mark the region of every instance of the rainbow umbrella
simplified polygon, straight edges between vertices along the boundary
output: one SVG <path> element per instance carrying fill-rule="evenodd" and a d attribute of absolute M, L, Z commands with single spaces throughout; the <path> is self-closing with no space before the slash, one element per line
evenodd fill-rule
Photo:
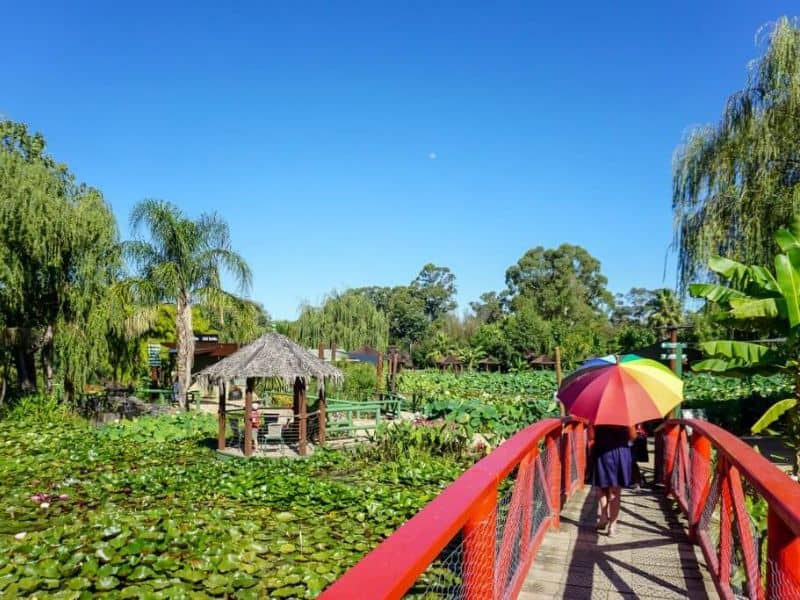
<path fill-rule="evenodd" d="M 588 360 L 577 370 L 565 379 L 559 389 L 557 396 L 571 415 L 585 419 L 594 424 L 620 425 L 631 426 L 649 420 L 661 418 L 681 402 L 683 398 L 683 382 L 669 369 L 656 361 L 629 354 L 620 357 L 611 356 Z"/>

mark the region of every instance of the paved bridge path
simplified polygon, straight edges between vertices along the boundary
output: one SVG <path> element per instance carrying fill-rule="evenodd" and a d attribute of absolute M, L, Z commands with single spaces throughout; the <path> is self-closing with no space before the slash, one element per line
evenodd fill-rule
<path fill-rule="evenodd" d="M 664 497 L 662 492 L 647 489 L 624 490 L 617 534 L 613 537 L 596 530 L 596 502 L 593 488 L 587 486 L 572 497 L 562 510 L 559 530 L 548 532 L 523 585 L 519 600 L 564 598 L 572 600 L 629 598 L 694 599 L 718 598 L 699 547 L 690 544 L 686 535 L 686 522 L 674 502 Z"/>

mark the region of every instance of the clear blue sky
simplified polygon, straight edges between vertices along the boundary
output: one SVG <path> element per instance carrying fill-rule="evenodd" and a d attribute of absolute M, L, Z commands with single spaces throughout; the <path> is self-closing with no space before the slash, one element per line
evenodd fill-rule
<path fill-rule="evenodd" d="M 727 95 L 744 84 L 747 62 L 757 54 L 753 36 L 761 25 L 793 10 L 793 1 L 637 2 L 402 3 L 264 2 L 8 3 L 3 10 L 5 52 L 0 113 L 44 133 L 54 154 L 83 180 L 101 189 L 119 218 L 122 236 L 127 237 L 129 208 L 142 197 L 168 198 L 192 216 L 216 209 L 230 222 L 237 248 L 254 268 L 253 296 L 278 318 L 294 318 L 300 300 L 317 301 L 334 287 L 407 284 L 427 261 L 451 267 L 456 274 L 462 308 L 484 291 L 502 289 L 505 269 L 533 246 L 554 247 L 565 241 L 583 246 L 600 259 L 613 291 L 675 284 L 674 259 L 664 262 L 671 235 L 671 155 L 688 126 L 717 120 Z"/>

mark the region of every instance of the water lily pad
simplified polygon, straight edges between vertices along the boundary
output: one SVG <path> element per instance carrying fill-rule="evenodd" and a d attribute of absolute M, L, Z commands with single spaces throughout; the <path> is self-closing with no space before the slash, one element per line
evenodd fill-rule
<path fill-rule="evenodd" d="M 154 577 L 154 572 L 149 568 L 145 566 L 137 566 L 127 577 L 127 579 L 135 581 L 140 581 Z"/>
<path fill-rule="evenodd" d="M 236 573 L 232 578 L 233 585 L 237 588 L 249 588 L 255 585 L 258 581 L 256 578 L 242 573 Z"/>
<path fill-rule="evenodd" d="M 279 551 L 281 554 L 288 554 L 294 552 L 296 549 L 295 545 L 294 545 L 290 543 L 286 543 L 281 545 L 280 544 Z"/>
<path fill-rule="evenodd" d="M 75 577 L 70 579 L 67 585 L 70 589 L 75 590 L 81 590 L 89 588 L 91 585 L 91 581 L 85 577 Z"/>
<path fill-rule="evenodd" d="M 58 562 L 53 559 L 45 559 L 39 563 L 36 567 L 37 574 L 41 577 L 46 578 L 56 579 L 60 578 L 60 571 Z"/>
<path fill-rule="evenodd" d="M 100 591 L 106 591 L 114 589 L 118 587 L 120 583 L 120 580 L 113 576 L 102 576 L 95 582 L 95 588 Z"/>
<path fill-rule="evenodd" d="M 19 589 L 27 593 L 33 592 L 34 590 L 38 589 L 42 582 L 42 580 L 38 578 L 34 577 L 26 577 L 19 580 L 17 584 Z"/>
<path fill-rule="evenodd" d="M 278 512 L 273 518 L 280 522 L 287 522 L 295 520 L 295 515 L 291 512 Z"/>
<path fill-rule="evenodd" d="M 201 571 L 187 568 L 183 568 L 175 572 L 175 576 L 180 577 L 182 580 L 187 581 L 194 583 L 201 581 L 205 578 L 205 574 Z"/>
<path fill-rule="evenodd" d="M 221 593 L 221 591 L 229 585 L 230 580 L 227 576 L 217 573 L 213 573 L 204 579 L 203 584 L 207 589 L 215 590 L 215 593 Z"/>

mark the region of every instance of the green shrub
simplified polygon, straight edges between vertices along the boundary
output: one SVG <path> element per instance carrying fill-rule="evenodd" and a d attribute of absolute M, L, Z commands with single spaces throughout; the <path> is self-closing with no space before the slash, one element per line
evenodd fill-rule
<path fill-rule="evenodd" d="M 97 437 L 101 439 L 118 440 L 123 439 L 141 442 L 171 442 L 212 437 L 216 435 L 218 426 L 216 418 L 209 413 L 184 412 L 173 415 L 163 415 L 155 417 L 141 417 L 131 420 L 123 420 L 117 423 L 107 425 L 99 429 Z"/>
<path fill-rule="evenodd" d="M 420 420 L 415 422 L 403 421 L 397 421 L 384 423 L 379 426 L 375 433 L 375 445 L 374 452 L 383 460 L 390 461 L 405 457 L 424 455 L 457 458 L 463 457 L 466 453 L 472 438 L 472 434 L 467 428 L 460 424 L 443 420 L 427 421 Z"/>
<path fill-rule="evenodd" d="M 352 363 L 343 363 L 338 365 L 344 374 L 344 382 L 341 389 L 342 399 L 362 401 L 374 398 L 377 382 L 376 367 L 370 363 L 358 362 Z"/>
<path fill-rule="evenodd" d="M 19 397 L 10 403 L 6 415 L 7 420 L 17 421 L 50 422 L 56 420 L 61 420 L 72 417 L 67 406 L 59 402 L 55 395 L 37 394 L 32 394 Z"/>

